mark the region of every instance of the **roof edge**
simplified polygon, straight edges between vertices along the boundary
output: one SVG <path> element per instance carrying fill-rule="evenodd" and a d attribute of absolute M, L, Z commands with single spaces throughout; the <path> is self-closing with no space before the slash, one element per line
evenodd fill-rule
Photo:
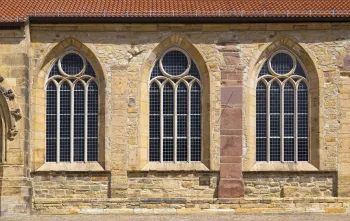
<path fill-rule="evenodd" d="M 35 16 L 31 17 L 18 19 L 11 21 L 7 20 L 2 22 L 0 16 L 0 26 L 23 26 L 28 20 L 30 23 L 41 24 L 51 24 L 88 23 L 157 23 L 202 23 L 273 23 L 312 22 L 350 22 L 350 16 L 338 17 L 282 17 L 278 16 L 272 17 L 259 16 L 255 17 L 217 17 L 213 16 L 193 17 L 186 17 L 188 16 L 180 17 L 135 17 L 75 17 L 77 16 L 72 17 L 42 16 Z"/>

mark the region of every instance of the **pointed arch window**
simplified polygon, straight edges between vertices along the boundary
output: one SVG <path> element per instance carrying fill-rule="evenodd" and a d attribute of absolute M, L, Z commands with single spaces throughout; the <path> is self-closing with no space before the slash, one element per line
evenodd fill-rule
<path fill-rule="evenodd" d="M 259 73 L 256 88 L 256 161 L 277 161 L 288 162 L 309 161 L 309 102 L 308 83 L 305 72 L 299 60 L 293 54 L 286 50 L 281 50 L 274 53 L 264 64 Z"/>
<path fill-rule="evenodd" d="M 149 85 L 149 101 L 150 106 L 149 111 L 149 161 L 168 162 L 186 162 L 201 161 L 202 148 L 201 95 L 201 81 L 199 72 L 195 64 L 184 50 L 176 48 L 171 48 L 165 52 L 159 60 L 157 60 L 151 73 Z"/>
<path fill-rule="evenodd" d="M 47 101 L 46 114 L 46 162 L 96 162 L 98 159 L 98 108 L 99 104 L 98 95 L 98 86 L 95 73 L 89 62 L 79 53 L 75 51 L 68 51 L 61 56 L 55 63 L 50 72 L 46 87 L 46 97 Z"/>

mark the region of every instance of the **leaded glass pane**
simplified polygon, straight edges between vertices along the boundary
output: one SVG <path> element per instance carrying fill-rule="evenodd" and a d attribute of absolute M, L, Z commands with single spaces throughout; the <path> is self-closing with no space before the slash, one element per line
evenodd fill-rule
<path fill-rule="evenodd" d="M 150 109 L 149 130 L 150 141 L 149 144 L 149 160 L 152 161 L 160 161 L 160 89 L 158 85 L 156 83 L 152 83 L 150 89 L 149 95 Z"/>
<path fill-rule="evenodd" d="M 98 96 L 98 88 L 97 84 L 93 81 L 91 81 L 88 87 L 88 100 L 87 107 L 88 105 L 87 128 L 87 161 L 97 161 L 98 159 L 98 109 L 99 105 Z"/>
<path fill-rule="evenodd" d="M 194 77 L 198 79 L 199 81 L 200 79 L 200 74 L 198 69 L 196 65 L 192 59 L 191 61 L 191 69 L 190 67 L 189 75 Z"/>
<path fill-rule="evenodd" d="M 173 144 L 174 140 L 174 124 L 173 120 L 174 114 L 174 90 L 171 84 L 167 83 L 164 87 L 163 92 L 163 137 L 163 161 L 173 161 L 174 159 L 174 148 Z"/>
<path fill-rule="evenodd" d="M 298 62 L 296 67 L 295 74 L 296 75 L 302 76 L 302 77 L 306 78 L 305 72 L 304 72 L 303 68 L 302 68 L 300 63 Z"/>
<path fill-rule="evenodd" d="M 159 68 L 159 61 L 158 59 L 154 66 L 152 70 L 150 79 L 152 79 L 158 76 L 161 76 L 162 75 Z"/>
<path fill-rule="evenodd" d="M 284 161 L 294 161 L 294 89 L 293 85 L 289 82 L 287 82 L 284 87 Z"/>
<path fill-rule="evenodd" d="M 95 74 L 95 72 L 90 63 L 88 61 L 85 73 L 85 74 L 93 77 L 97 76 Z"/>
<path fill-rule="evenodd" d="M 276 81 L 272 83 L 270 90 L 270 160 L 273 161 L 280 161 L 280 108 L 280 87 L 279 85 Z"/>
<path fill-rule="evenodd" d="M 60 73 L 58 67 L 58 61 L 57 61 L 52 68 L 50 74 L 49 73 L 49 78 L 53 77 L 53 76 L 61 74 Z"/>
<path fill-rule="evenodd" d="M 46 114 L 46 161 L 49 162 L 56 162 L 57 158 L 57 89 L 55 84 L 51 81 L 48 85 L 47 88 L 46 103 L 47 101 Z"/>
<path fill-rule="evenodd" d="M 62 69 L 66 74 L 71 75 L 75 75 L 81 72 L 84 66 L 84 63 L 82 58 L 78 55 L 74 53 L 72 53 L 65 55 L 61 60 L 61 65 Z"/>
<path fill-rule="evenodd" d="M 293 68 L 294 64 L 294 62 L 291 56 L 285 53 L 277 53 L 271 60 L 271 67 L 276 73 L 281 74 L 286 74 L 290 72 Z"/>
<path fill-rule="evenodd" d="M 266 140 L 267 134 L 266 135 L 267 128 L 267 115 L 266 117 L 267 110 L 267 106 L 266 97 L 267 97 L 265 84 L 263 82 L 259 81 L 257 85 L 256 92 L 256 160 L 259 161 L 266 161 L 267 159 L 267 138 Z"/>
<path fill-rule="evenodd" d="M 177 76 L 175 75 L 180 75 L 185 72 L 186 68 L 187 70 L 188 63 L 186 55 L 179 51 L 175 50 L 173 51 L 171 51 L 164 55 L 162 62 L 164 71 L 169 74 L 172 75 Z"/>
<path fill-rule="evenodd" d="M 177 91 L 177 161 L 187 161 L 187 134 L 188 114 L 187 116 L 188 109 L 187 105 L 188 101 L 188 93 L 186 85 L 182 83 L 178 86 Z"/>
<path fill-rule="evenodd" d="M 266 75 L 271 75 L 271 74 L 268 69 L 267 63 L 265 63 L 261 69 L 258 76 L 259 77 Z"/>
<path fill-rule="evenodd" d="M 198 83 L 196 82 L 192 85 L 191 90 L 191 127 L 190 125 L 191 131 L 191 161 L 201 161 L 201 89 Z"/>
<path fill-rule="evenodd" d="M 79 82 L 75 85 L 74 90 L 74 161 L 84 161 L 84 143 L 85 119 L 84 121 L 85 115 L 85 98 L 84 85 L 80 82 Z"/>
<path fill-rule="evenodd" d="M 70 160 L 70 146 L 71 148 L 70 140 L 71 140 L 70 136 L 71 120 L 70 122 L 71 114 L 71 90 L 70 85 L 66 82 L 65 82 L 61 85 L 60 92 L 60 161 L 63 162 L 69 162 Z"/>
<path fill-rule="evenodd" d="M 308 135 L 308 90 L 307 86 L 305 82 L 301 82 L 298 87 L 298 160 L 301 161 L 308 161 L 308 142 L 309 144 Z"/>

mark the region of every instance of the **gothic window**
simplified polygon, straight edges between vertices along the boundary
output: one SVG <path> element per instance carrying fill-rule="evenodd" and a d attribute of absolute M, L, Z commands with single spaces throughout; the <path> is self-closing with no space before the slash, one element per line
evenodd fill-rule
<path fill-rule="evenodd" d="M 98 160 L 98 89 L 95 73 L 90 64 L 82 55 L 75 51 L 68 51 L 61 56 L 55 63 L 50 72 L 46 89 L 46 97 L 47 101 L 46 114 L 46 162 L 89 162 Z"/>
<path fill-rule="evenodd" d="M 308 161 L 309 157 L 309 119 L 308 82 L 303 68 L 301 64 L 295 56 L 286 50 L 281 50 L 273 54 L 264 64 L 258 76 L 256 91 L 256 161 L 274 161 L 289 162 Z"/>
<path fill-rule="evenodd" d="M 201 85 L 199 72 L 195 64 L 190 58 L 184 50 L 173 48 L 165 52 L 161 58 L 157 60 L 151 73 L 149 88 L 149 101 L 150 106 L 149 111 L 149 161 L 168 162 L 182 162 L 201 161 L 201 145 L 202 141 L 201 124 Z"/>

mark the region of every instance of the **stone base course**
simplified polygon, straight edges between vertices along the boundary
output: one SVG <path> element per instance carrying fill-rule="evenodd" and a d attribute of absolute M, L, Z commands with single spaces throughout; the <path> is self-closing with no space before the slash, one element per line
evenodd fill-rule
<path fill-rule="evenodd" d="M 256 198 L 232 199 L 197 199 L 175 198 L 124 198 L 96 199 L 35 199 L 33 203 L 33 214 L 47 215 L 70 214 L 162 214 L 190 214 L 194 213 L 199 214 L 236 214 L 244 213 L 248 214 L 255 213 L 350 213 L 350 198 L 337 198 L 331 197 L 329 198 L 280 198 L 260 199 Z"/>

